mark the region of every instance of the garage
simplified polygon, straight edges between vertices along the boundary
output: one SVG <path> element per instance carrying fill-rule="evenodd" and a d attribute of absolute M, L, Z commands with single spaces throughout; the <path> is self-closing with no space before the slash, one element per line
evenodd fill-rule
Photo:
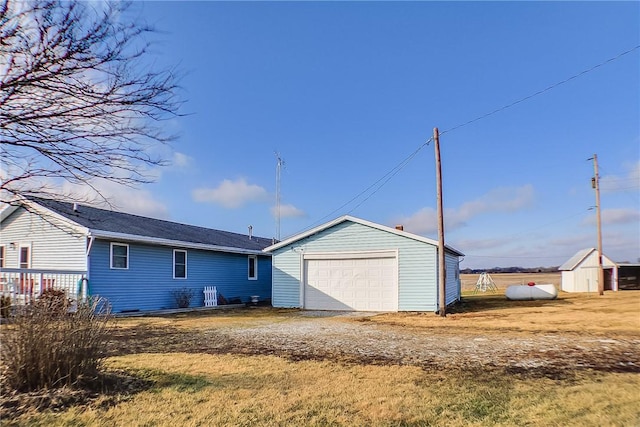
<path fill-rule="evenodd" d="M 273 244 L 263 251 L 272 254 L 272 303 L 273 307 L 319 310 L 386 312 L 413 311 L 425 312 L 438 310 L 439 299 L 438 242 L 428 238 L 407 232 L 401 225 L 391 227 L 346 215 Z M 445 250 L 445 304 L 451 304 L 460 299 L 459 260 L 464 254 L 446 245 Z"/>
<path fill-rule="evenodd" d="M 397 256 L 395 252 L 358 253 L 304 254 L 304 307 L 308 309 L 362 311 L 397 311 L 398 303 Z"/>

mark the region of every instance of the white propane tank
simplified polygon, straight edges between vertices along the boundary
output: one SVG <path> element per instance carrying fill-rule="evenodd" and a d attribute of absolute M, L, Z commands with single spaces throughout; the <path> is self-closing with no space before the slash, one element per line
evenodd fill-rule
<path fill-rule="evenodd" d="M 558 294 L 556 287 L 552 284 L 536 284 L 534 285 L 511 285 L 506 288 L 505 295 L 508 300 L 547 300 L 556 299 Z"/>

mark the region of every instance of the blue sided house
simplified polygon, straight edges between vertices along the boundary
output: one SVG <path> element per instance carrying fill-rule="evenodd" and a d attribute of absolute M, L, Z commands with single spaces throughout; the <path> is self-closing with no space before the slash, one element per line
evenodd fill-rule
<path fill-rule="evenodd" d="M 192 294 L 189 307 L 204 306 L 203 288 L 213 286 L 228 301 L 250 302 L 251 296 L 259 296 L 260 301 L 271 300 L 271 255 L 261 251 L 273 243 L 271 239 L 188 225 L 71 203 L 32 198 L 23 200 L 21 205 L 8 207 L 0 213 L 0 283 L 3 293 L 11 292 L 17 297 L 29 298 L 48 288 L 64 289 L 72 297 L 98 295 L 107 299 L 113 313 L 178 308 L 177 294 Z"/>

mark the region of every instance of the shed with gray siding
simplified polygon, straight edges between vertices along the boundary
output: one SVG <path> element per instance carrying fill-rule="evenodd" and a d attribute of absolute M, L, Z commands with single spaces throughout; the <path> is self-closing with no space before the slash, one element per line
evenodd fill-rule
<path fill-rule="evenodd" d="M 311 309 L 359 311 L 438 311 L 438 243 L 431 239 L 350 216 L 343 216 L 313 229 L 299 234 L 264 249 L 264 251 L 272 254 L 272 303 L 274 307 L 293 307 Z M 445 254 L 446 266 L 446 304 L 450 304 L 460 299 L 459 259 L 463 254 L 447 245 Z"/>

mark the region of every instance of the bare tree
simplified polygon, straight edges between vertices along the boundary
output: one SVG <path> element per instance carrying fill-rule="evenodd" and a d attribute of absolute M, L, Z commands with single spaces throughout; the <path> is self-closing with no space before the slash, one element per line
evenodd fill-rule
<path fill-rule="evenodd" d="M 134 185 L 151 181 L 145 170 L 165 163 L 156 147 L 173 139 L 162 127 L 162 121 L 176 116 L 181 102 L 176 96 L 177 84 L 173 70 L 152 71 L 142 60 L 147 57 L 149 43 L 144 36 L 153 30 L 146 25 L 126 20 L 127 4 L 107 2 L 98 6 L 78 1 L 42 1 L 0 0 L 0 201 L 10 203 L 23 196 L 64 198 L 60 184 L 65 181 L 74 184 L 92 184 L 95 180 L 104 179 L 126 185 Z"/>

